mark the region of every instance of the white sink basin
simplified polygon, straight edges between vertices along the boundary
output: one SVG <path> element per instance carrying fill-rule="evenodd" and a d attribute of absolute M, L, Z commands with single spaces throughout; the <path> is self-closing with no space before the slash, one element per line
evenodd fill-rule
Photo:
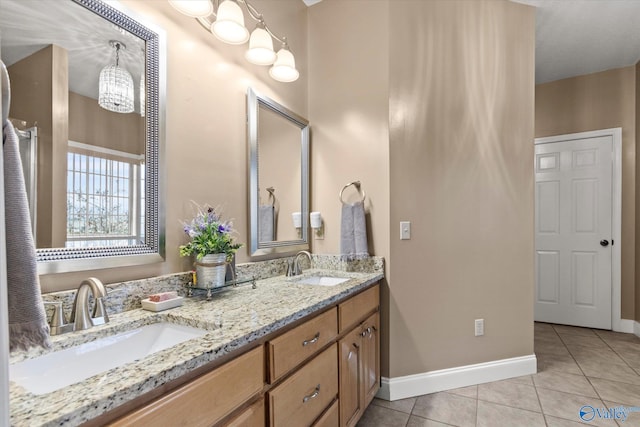
<path fill-rule="evenodd" d="M 335 286 L 339 284 L 343 283 L 349 280 L 348 278 L 342 278 L 322 276 L 312 276 L 299 280 L 297 283 L 305 284 L 309 285 L 326 286 Z"/>
<path fill-rule="evenodd" d="M 44 355 L 33 359 L 29 359 L 9 366 L 9 379 L 17 383 L 33 394 L 40 395 L 49 393 L 75 383 L 79 382 L 92 376 L 143 358 L 151 354 L 168 348 L 188 340 L 203 336 L 207 331 L 191 327 L 168 323 L 155 323 L 111 336 L 100 338 L 88 343 Z"/>

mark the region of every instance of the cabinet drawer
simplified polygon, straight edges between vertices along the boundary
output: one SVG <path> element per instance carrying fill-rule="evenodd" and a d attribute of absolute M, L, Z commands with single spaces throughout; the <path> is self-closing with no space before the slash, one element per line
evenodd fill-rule
<path fill-rule="evenodd" d="M 276 338 L 268 343 L 270 384 L 313 355 L 321 348 L 335 338 L 337 334 L 337 313 L 335 308 L 334 308 L 300 325 L 286 333 Z"/>
<path fill-rule="evenodd" d="M 313 427 L 339 427 L 339 402 L 337 399 L 331 406 L 316 422 Z"/>
<path fill-rule="evenodd" d="M 339 312 L 339 332 L 342 332 L 354 326 L 364 319 L 366 315 L 375 310 L 379 305 L 379 285 L 376 285 L 363 292 L 340 304 L 338 308 Z"/>
<path fill-rule="evenodd" d="M 337 346 L 334 344 L 313 359 L 289 378 L 269 392 L 270 427 L 300 425 L 310 425 L 336 397 L 338 390 Z"/>
<path fill-rule="evenodd" d="M 200 377 L 144 407 L 137 410 L 115 422 L 113 426 L 168 426 L 187 425 L 191 427 L 198 426 L 210 426 L 228 414 L 252 396 L 262 391 L 264 384 L 264 354 L 263 347 L 259 347 Z"/>
<path fill-rule="evenodd" d="M 227 427 L 265 427 L 265 421 L 264 398 L 262 398 L 243 411 L 237 416 L 224 425 Z"/>

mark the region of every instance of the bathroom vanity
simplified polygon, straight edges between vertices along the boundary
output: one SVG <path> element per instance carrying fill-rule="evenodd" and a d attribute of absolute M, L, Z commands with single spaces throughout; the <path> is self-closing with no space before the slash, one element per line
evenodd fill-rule
<path fill-rule="evenodd" d="M 215 295 L 212 302 L 202 296 L 187 299 L 182 307 L 156 313 L 135 309 L 112 315 L 109 323 L 85 331 L 54 337 L 54 351 L 153 323 L 168 322 L 207 330 L 201 338 L 195 338 L 50 393 L 34 395 L 15 383 L 11 383 L 11 421 L 13 426 L 66 425 L 203 425 L 268 426 L 293 425 L 354 426 L 379 388 L 379 281 L 383 276 L 381 272 L 356 272 L 316 269 L 295 277 L 278 276 L 257 280 L 257 288 L 243 287 Z M 329 277 L 346 279 L 333 286 L 311 285 L 301 282 L 313 277 Z M 12 355 L 12 362 L 37 356 L 38 350 L 28 354 Z"/>

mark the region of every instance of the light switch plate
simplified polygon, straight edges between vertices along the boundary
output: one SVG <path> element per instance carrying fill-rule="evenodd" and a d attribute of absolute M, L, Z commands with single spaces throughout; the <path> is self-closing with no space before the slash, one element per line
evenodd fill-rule
<path fill-rule="evenodd" d="M 411 239 L 411 222 L 409 221 L 401 221 L 400 224 L 400 239 L 403 240 L 407 240 Z"/>

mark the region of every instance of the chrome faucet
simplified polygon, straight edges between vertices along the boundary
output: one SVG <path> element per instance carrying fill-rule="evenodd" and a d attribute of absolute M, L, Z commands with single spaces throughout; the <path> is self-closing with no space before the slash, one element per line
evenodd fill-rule
<path fill-rule="evenodd" d="M 286 275 L 288 277 L 294 276 L 302 274 L 302 270 L 299 264 L 299 255 L 306 255 L 309 261 L 310 266 L 313 267 L 312 255 L 307 251 L 300 251 L 294 256 L 293 260 L 289 259 L 288 267 Z"/>
<path fill-rule="evenodd" d="M 104 286 L 100 280 L 96 278 L 88 278 L 81 283 L 77 290 L 73 306 L 70 322 L 74 324 L 74 330 L 84 330 L 94 326 L 104 324 L 109 321 L 104 302 L 106 295 L 106 291 Z M 89 291 L 91 291 L 95 301 L 92 315 L 89 315 L 89 310 L 88 306 L 89 300 Z"/>

